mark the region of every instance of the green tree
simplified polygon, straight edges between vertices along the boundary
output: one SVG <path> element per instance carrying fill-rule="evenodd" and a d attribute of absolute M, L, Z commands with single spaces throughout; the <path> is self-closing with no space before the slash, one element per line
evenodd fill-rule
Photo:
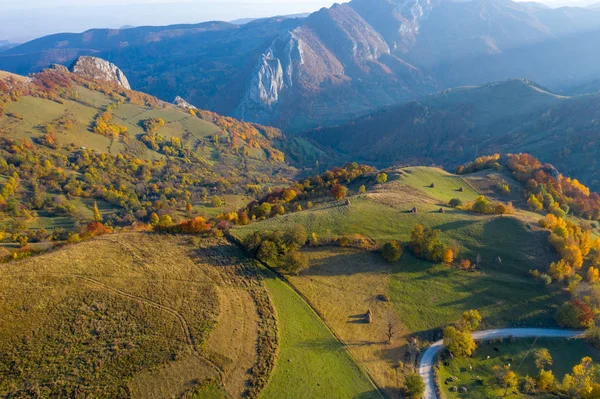
<path fill-rule="evenodd" d="M 102 222 L 102 218 L 101 214 L 99 210 L 96 202 L 94 202 L 93 211 L 94 222 Z"/>
<path fill-rule="evenodd" d="M 536 383 L 534 379 L 528 375 L 523 379 L 521 386 L 521 392 L 525 394 L 530 395 L 535 393 L 536 385 Z"/>
<path fill-rule="evenodd" d="M 389 262 L 396 262 L 401 259 L 402 253 L 402 248 L 400 244 L 396 241 L 391 241 L 383 245 L 382 252 L 384 258 Z"/>
<path fill-rule="evenodd" d="M 558 309 L 555 315 L 555 318 L 559 325 L 569 328 L 578 328 L 582 327 L 581 322 L 579 318 L 579 309 L 571 302 L 566 302 Z"/>
<path fill-rule="evenodd" d="M 444 344 L 448 349 L 452 353 L 456 356 L 470 356 L 476 348 L 477 346 L 469 332 L 463 332 L 452 326 L 450 326 L 444 329 Z"/>
<path fill-rule="evenodd" d="M 532 194 L 531 194 L 527 202 L 527 204 L 530 210 L 537 212 L 539 212 L 543 210 L 543 204 L 538 200 L 539 199 Z"/>
<path fill-rule="evenodd" d="M 150 225 L 155 226 L 157 226 L 158 225 L 160 220 L 158 215 L 154 212 L 150 215 Z"/>
<path fill-rule="evenodd" d="M 477 197 L 474 204 L 473 205 L 473 211 L 479 213 L 484 214 L 489 213 L 490 203 L 485 197 L 486 196 L 480 196 L 478 197 Z"/>
<path fill-rule="evenodd" d="M 367 191 L 365 185 L 361 185 L 358 190 L 358 193 L 361 194 L 365 194 Z"/>
<path fill-rule="evenodd" d="M 304 247 L 308 239 L 308 234 L 304 226 L 300 225 L 296 225 L 288 228 L 283 235 L 283 240 L 288 249 L 292 251 L 302 249 L 300 248 Z"/>
<path fill-rule="evenodd" d="M 292 251 L 285 254 L 282 260 L 282 266 L 285 271 L 292 274 L 297 274 L 308 266 L 308 259 L 306 255 L 302 253 L 296 251 Z"/>
<path fill-rule="evenodd" d="M 474 331 L 478 328 L 482 318 L 477 310 L 470 310 L 463 313 L 459 321 L 458 326 L 461 331 L 466 332 L 470 332 Z"/>
<path fill-rule="evenodd" d="M 463 202 L 460 199 L 456 198 L 452 198 L 449 202 L 449 206 L 453 207 L 451 208 L 456 208 L 460 206 L 462 206 Z"/>
<path fill-rule="evenodd" d="M 388 175 L 385 173 L 381 173 L 377 176 L 376 181 L 379 184 L 383 184 L 387 182 L 388 180 Z"/>
<path fill-rule="evenodd" d="M 409 374 L 405 378 L 405 386 L 406 396 L 411 399 L 420 399 L 423 395 L 425 391 L 425 384 L 422 377 L 417 373 L 414 372 Z"/>
<path fill-rule="evenodd" d="M 263 241 L 260 246 L 258 251 L 257 258 L 261 261 L 270 265 L 273 266 L 277 265 L 279 254 L 276 244 L 271 241 Z"/>
<path fill-rule="evenodd" d="M 218 208 L 222 206 L 223 205 L 223 201 L 222 200 L 219 196 L 215 195 L 212 199 L 211 202 L 211 206 L 215 208 Z"/>

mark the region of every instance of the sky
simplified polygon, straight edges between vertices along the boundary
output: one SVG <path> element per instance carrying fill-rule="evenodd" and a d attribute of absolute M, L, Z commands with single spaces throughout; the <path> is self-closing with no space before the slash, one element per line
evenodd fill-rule
<path fill-rule="evenodd" d="M 214 20 L 230 21 L 246 18 L 255 18 L 312 12 L 324 7 L 329 7 L 336 1 L 332 0 L 0 0 L 0 41 L 22 42 L 51 33 L 66 32 L 80 32 L 93 28 L 119 28 L 123 26 L 158 25 L 165 25 L 183 23 L 196 23 Z"/>
<path fill-rule="evenodd" d="M 165 25 L 181 23 L 196 23 L 214 20 L 230 21 L 246 18 L 255 18 L 313 12 L 323 7 L 329 7 L 336 1 L 332 0 L 0 0 L 0 44 L 4 41 L 19 43 L 49 34 L 63 32 L 80 32 L 93 28 L 119 28 L 125 26 L 156 25 Z M 554 6 L 591 4 L 600 0 L 542 0 L 546 5 Z M 348 0 L 337 0 L 343 2 Z"/>

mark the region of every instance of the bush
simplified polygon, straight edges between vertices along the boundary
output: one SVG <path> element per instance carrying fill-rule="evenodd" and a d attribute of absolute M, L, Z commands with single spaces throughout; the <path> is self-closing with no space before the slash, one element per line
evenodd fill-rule
<path fill-rule="evenodd" d="M 457 198 L 454 198 L 449 201 L 449 206 L 453 207 L 451 208 L 456 208 L 463 205 L 463 201 Z"/>
<path fill-rule="evenodd" d="M 585 334 L 585 338 L 588 343 L 593 346 L 597 348 L 600 348 L 600 327 L 596 327 L 594 326 L 587 330 Z"/>
<path fill-rule="evenodd" d="M 391 241 L 383 245 L 382 254 L 385 259 L 389 262 L 396 262 L 401 259 L 402 253 L 402 248 L 400 244 L 396 241 Z"/>
<path fill-rule="evenodd" d="M 543 282 L 545 285 L 549 285 L 552 283 L 552 279 L 551 276 L 545 273 L 541 273 L 540 275 L 539 273 L 539 280 Z"/>
<path fill-rule="evenodd" d="M 414 372 L 406 376 L 405 381 L 405 389 L 407 398 L 413 399 L 417 399 L 421 398 L 425 391 L 425 384 L 422 377 L 418 373 L 414 373 Z"/>
<path fill-rule="evenodd" d="M 383 184 L 387 182 L 388 180 L 388 176 L 386 173 L 382 173 L 377 176 L 376 181 L 379 184 Z"/>
<path fill-rule="evenodd" d="M 521 392 L 525 394 L 535 394 L 536 384 L 534 379 L 527 375 L 523 380 L 521 384 Z"/>

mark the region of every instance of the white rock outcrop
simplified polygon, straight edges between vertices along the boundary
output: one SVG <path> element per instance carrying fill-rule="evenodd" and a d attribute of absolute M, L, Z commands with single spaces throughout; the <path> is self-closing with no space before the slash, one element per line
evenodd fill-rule
<path fill-rule="evenodd" d="M 78 75 L 89 78 L 116 83 L 126 89 L 131 90 L 131 87 L 127 78 L 123 72 L 115 65 L 103 59 L 89 56 L 80 56 L 71 67 L 72 72 Z"/>
<path fill-rule="evenodd" d="M 286 34 L 278 37 L 262 55 L 255 66 L 247 87 L 246 93 L 235 114 L 242 119 L 263 122 L 268 122 L 275 112 L 283 91 L 292 88 L 294 84 L 294 77 L 296 68 L 304 63 L 303 54 L 303 41 L 293 32 L 287 32 Z"/>

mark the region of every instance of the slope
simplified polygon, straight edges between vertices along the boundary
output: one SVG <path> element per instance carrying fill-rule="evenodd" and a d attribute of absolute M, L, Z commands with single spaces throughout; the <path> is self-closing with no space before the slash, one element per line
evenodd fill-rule
<path fill-rule="evenodd" d="M 0 169 L 2 190 L 0 212 L 0 230 L 17 240 L 13 234 L 20 234 L 31 242 L 65 240 L 71 230 L 79 230 L 92 220 L 94 203 L 100 208 L 104 222 L 113 227 L 129 226 L 136 222 L 150 222 L 153 214 L 176 221 L 184 217 L 210 215 L 232 211 L 272 186 L 284 184 L 298 172 L 281 150 L 289 151 L 291 160 L 308 160 L 322 155 L 303 140 L 287 139 L 278 129 L 242 122 L 206 111 L 180 108 L 145 94 L 125 89 L 114 83 L 91 80 L 68 72 L 64 67 L 46 70 L 29 78 L 4 73 L 0 77 Z"/>
<path fill-rule="evenodd" d="M 313 196 L 307 199 L 300 194 L 291 207 L 302 205 L 302 210 L 233 228 L 232 233 L 241 239 L 255 232 L 289 232 L 303 226 L 310 237 L 311 247 L 301 250 L 308 258 L 308 266 L 286 277 L 308 300 L 329 326 L 343 341 L 354 358 L 388 394 L 392 395 L 402 387 L 403 376 L 410 371 L 421 340 L 433 341 L 439 338 L 441 328 L 457 319 L 465 310 L 478 309 L 483 316 L 486 327 L 541 325 L 556 326 L 553 316 L 557 308 L 567 297 L 559 287 L 545 286 L 528 275 L 528 271 L 536 265 L 547 265 L 557 257 L 547 245 L 547 233 L 534 225 L 541 216 L 522 210 L 503 217 L 478 215 L 446 206 L 450 198 L 459 198 L 464 202 L 473 201 L 479 194 L 469 176 L 463 177 L 450 174 L 435 168 L 415 167 L 387 169 L 388 183 L 374 184 L 375 176 L 370 175 L 348 184 L 350 192 L 348 200 L 335 200 Z M 472 272 L 415 258 L 406 248 L 400 261 L 390 264 L 372 249 L 393 239 L 405 245 L 410 239 L 411 232 L 418 223 L 439 230 L 444 243 L 452 247 L 458 259 L 480 260 L 481 267 Z M 367 185 L 367 194 L 357 194 L 358 186 Z M 302 182 L 308 194 L 314 190 L 307 182 Z M 394 333 L 388 341 L 387 333 L 390 322 Z"/>

